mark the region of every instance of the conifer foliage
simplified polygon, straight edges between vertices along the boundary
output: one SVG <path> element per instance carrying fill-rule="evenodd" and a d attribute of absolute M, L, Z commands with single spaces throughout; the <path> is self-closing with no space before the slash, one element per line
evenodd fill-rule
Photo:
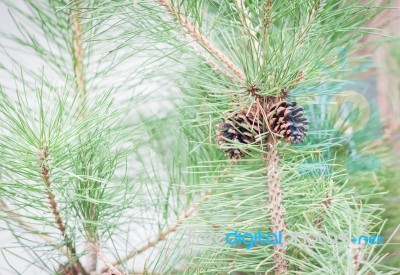
<path fill-rule="evenodd" d="M 20 257 L 23 265 L 15 264 L 15 245 L 0 248 L 8 269 L 27 275 L 39 270 L 43 274 L 374 274 L 399 274 L 398 265 L 385 262 L 385 247 L 351 242 L 350 237 L 375 235 L 381 233 L 383 210 L 377 202 L 384 193 L 379 183 L 388 174 L 371 171 L 364 178 L 348 167 L 350 152 L 363 152 L 365 144 L 358 134 L 338 131 L 326 112 L 331 98 L 344 90 L 338 72 L 350 81 L 349 71 L 357 71 L 353 50 L 363 45 L 361 38 L 371 30 L 363 25 L 383 9 L 375 5 L 355 0 L 281 0 L 80 0 L 14 1 L 2 0 L 8 5 L 16 33 L 3 31 L 1 38 L 0 147 L 0 228 L 13 236 L 26 255 Z M 251 238 L 268 232 L 285 236 L 298 233 L 314 236 L 343 236 L 332 242 L 301 241 L 280 245 L 265 245 Z M 390 159 L 382 146 L 376 152 L 381 161 L 381 169 L 386 169 Z M 19 57 L 27 53 L 41 64 L 33 68 Z M 358 162 L 368 165 L 368 160 L 359 158 Z M 346 69 L 343 60 L 350 60 Z"/>

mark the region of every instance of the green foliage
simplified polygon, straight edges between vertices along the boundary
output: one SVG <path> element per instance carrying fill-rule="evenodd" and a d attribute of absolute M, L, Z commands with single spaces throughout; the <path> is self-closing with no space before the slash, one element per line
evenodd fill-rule
<path fill-rule="evenodd" d="M 55 243 L 33 256 L 38 267 L 54 273 L 58 265 L 73 261 L 60 256 L 54 247 L 61 248 L 71 242 L 78 248 L 78 259 L 90 252 L 81 248 L 84 243 L 94 241 L 119 262 L 115 265 L 127 272 L 174 274 L 248 274 L 273 272 L 275 264 L 273 246 L 257 246 L 247 251 L 243 246 L 229 246 L 221 236 L 233 231 L 267 233 L 272 227 L 268 168 L 265 157 L 271 150 L 267 139 L 272 133 L 267 130 L 261 134 L 261 143 L 236 145 L 249 154 L 238 162 L 227 159 L 219 149 L 215 140 L 215 125 L 229 118 L 233 113 L 260 105 L 255 94 L 269 100 L 287 90 L 289 97 L 303 105 L 310 123 L 309 134 L 303 145 L 290 145 L 280 140 L 275 148 L 280 153 L 279 171 L 285 214 L 283 218 L 288 232 L 353 236 L 385 233 L 385 241 L 389 242 L 381 203 L 392 178 L 399 178 L 392 170 L 390 149 L 383 142 L 377 147 L 369 146 L 362 137 L 334 130 L 335 118 L 327 116 L 327 98 L 342 91 L 345 84 L 334 75 L 348 77 L 359 62 L 355 57 L 344 69 L 340 50 L 348 48 L 350 58 L 363 35 L 374 30 L 363 27 L 364 22 L 374 17 L 383 8 L 354 1 L 315 0 L 299 1 L 264 1 L 258 0 L 89 1 L 60 2 L 51 0 L 38 3 L 28 0 L 29 12 L 14 6 L 12 12 L 16 19 L 19 35 L 4 35 L 8 41 L 44 62 L 43 71 L 34 70 L 17 59 L 13 47 L 3 46 L 4 51 L 17 69 L 1 64 L 2 72 L 15 80 L 15 87 L 4 86 L 0 106 L 1 199 L 34 227 L 36 233 L 51 237 Z M 382 246 L 366 245 L 358 253 L 349 241 L 339 241 L 331 245 L 298 243 L 288 247 L 285 257 L 290 274 L 367 274 L 372 273 L 397 274 L 396 264 L 385 265 Z M 84 73 L 86 98 L 80 98 L 74 68 L 79 60 L 74 51 L 71 12 L 78 2 L 82 8 L 78 13 L 83 23 Z M 358 149 L 376 153 L 382 164 L 381 172 L 354 173 L 347 166 L 350 142 Z M 69 239 L 61 239 L 45 196 L 48 190 L 54 193 Z M 19 236 L 27 230 L 3 211 L 1 218 L 19 240 L 22 247 L 33 250 L 43 244 L 32 244 Z M 47 186 L 40 174 L 44 167 L 50 172 L 51 187 Z M 198 198 L 209 193 L 210 197 L 198 203 Z M 390 224 L 392 234 L 396 225 Z M 193 242 L 193 235 L 201 238 Z M 47 263 L 46 256 L 54 258 Z"/>

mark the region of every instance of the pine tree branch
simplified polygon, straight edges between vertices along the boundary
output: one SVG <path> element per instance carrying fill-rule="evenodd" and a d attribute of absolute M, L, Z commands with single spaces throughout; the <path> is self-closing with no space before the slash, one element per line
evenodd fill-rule
<path fill-rule="evenodd" d="M 263 14 L 263 30 L 265 35 L 268 31 L 270 27 L 271 23 L 271 16 L 270 14 L 272 6 L 272 0 L 266 0 L 265 6 Z"/>
<path fill-rule="evenodd" d="M 361 253 L 365 246 L 365 244 L 361 243 L 362 244 L 353 243 L 351 247 L 351 255 L 353 271 L 352 274 L 358 274 L 358 272 L 357 271 L 361 263 Z"/>
<path fill-rule="evenodd" d="M 210 191 L 207 191 L 201 195 L 196 202 L 191 205 L 179 216 L 177 220 L 168 227 L 163 230 L 160 235 L 141 247 L 131 252 L 126 256 L 122 258 L 114 260 L 110 263 L 113 267 L 121 264 L 133 258 L 142 253 L 155 246 L 162 241 L 166 240 L 169 235 L 177 230 L 177 228 L 199 208 L 200 204 L 209 198 L 211 193 Z M 103 272 L 107 271 L 107 268 L 103 268 Z"/>
<path fill-rule="evenodd" d="M 234 75 L 233 75 L 223 68 L 213 60 L 212 59 L 209 55 L 205 53 L 198 43 L 197 43 L 188 37 L 182 35 L 182 40 L 186 41 L 192 48 L 196 55 L 202 59 L 215 71 L 220 73 L 232 81 L 232 82 L 237 83 L 238 81 L 235 77 Z"/>
<path fill-rule="evenodd" d="M 297 75 L 296 78 L 293 83 L 293 84 L 288 88 L 293 89 L 305 79 L 307 74 L 306 75 L 306 71 L 302 70 L 300 70 Z"/>
<path fill-rule="evenodd" d="M 325 197 L 324 201 L 322 203 L 321 208 L 322 208 L 319 214 L 314 221 L 314 223 L 318 229 L 321 229 L 327 210 L 328 211 L 332 204 L 333 188 L 334 187 L 333 180 L 330 180 L 330 184 L 328 192 Z"/>
<path fill-rule="evenodd" d="M 321 12 L 325 4 L 325 0 L 319 0 L 311 10 L 311 11 L 308 17 L 306 24 L 302 26 L 302 28 L 300 32 L 298 45 L 301 45 L 309 32 L 311 23 L 315 20 L 319 12 Z"/>
<path fill-rule="evenodd" d="M 66 231 L 60 216 L 54 194 L 50 191 L 51 183 L 49 177 L 49 171 L 45 165 L 43 160 L 41 167 L 41 172 L 42 178 L 47 188 L 46 193 L 50 206 L 53 215 L 57 226 L 63 236 L 67 235 L 66 234 Z"/>
<path fill-rule="evenodd" d="M 231 73 L 239 80 L 242 82 L 245 80 L 245 76 L 243 72 L 227 57 L 203 35 L 189 22 L 188 18 L 181 14 L 170 4 L 169 0 L 156 0 L 160 5 L 164 6 L 169 14 L 173 15 L 178 22 L 194 40 L 201 45 L 211 54 L 218 60 L 228 68 Z"/>
<path fill-rule="evenodd" d="M 77 257 L 76 250 L 72 244 L 70 239 L 66 232 L 66 229 L 59 213 L 57 203 L 55 199 L 55 195 L 51 191 L 52 184 L 50 180 L 49 171 L 46 163 L 48 156 L 47 145 L 43 143 L 43 148 L 38 151 L 38 157 L 40 164 L 40 170 L 41 176 L 46 187 L 46 193 L 50 207 L 52 213 L 57 227 L 60 231 L 63 237 L 70 255 L 68 255 L 70 261 L 77 265 L 77 267 L 81 274 L 87 275 L 85 270 Z"/>
<path fill-rule="evenodd" d="M 272 134 L 269 138 L 269 144 L 270 148 L 266 154 L 267 176 L 268 175 L 267 183 L 269 190 L 270 212 L 271 224 L 271 229 L 276 235 L 280 230 L 283 234 L 286 228 L 285 219 L 285 209 L 283 203 L 282 188 L 280 184 L 280 177 L 279 158 L 278 153 L 276 147 L 277 143 Z M 274 254 L 275 270 L 275 274 L 288 274 L 288 266 L 286 260 L 286 249 L 285 245 L 277 245 L 273 246 Z"/>
<path fill-rule="evenodd" d="M 88 253 L 88 258 L 86 264 L 86 270 L 87 268 L 88 272 L 92 272 L 96 271 L 97 267 L 97 261 L 98 253 L 92 248 L 96 246 L 96 241 L 92 240 L 89 240 L 86 245 Z"/>
<path fill-rule="evenodd" d="M 325 0 L 319 0 L 316 4 L 312 9 L 309 19 L 309 23 L 310 23 L 316 19 L 317 15 L 323 8 L 325 4 Z"/>
<path fill-rule="evenodd" d="M 74 73 L 76 81 L 76 92 L 80 95 L 81 101 L 81 107 L 80 118 L 83 118 L 85 116 L 86 104 L 86 90 L 85 85 L 84 62 L 84 49 L 82 43 L 83 24 L 80 17 L 81 7 L 81 1 L 74 1 L 74 6 L 71 11 L 72 31 L 72 37 L 74 69 Z M 89 232 L 88 237 L 89 235 L 88 245 L 87 243 L 88 257 L 86 266 L 89 273 L 95 271 L 97 267 L 97 252 L 92 248 L 96 247 L 96 237 Z M 94 218 L 96 204 L 91 204 L 92 221 Z"/>
<path fill-rule="evenodd" d="M 332 206 L 332 200 L 334 184 L 333 180 L 331 179 L 329 184 L 329 188 L 324 200 L 323 201 L 321 205 L 321 209 L 320 212 L 313 222 L 319 231 L 322 227 L 323 222 L 325 219 L 326 214 Z M 300 248 L 296 248 L 294 253 L 293 254 L 295 255 L 299 253 L 300 253 L 301 249 Z M 304 259 L 307 257 L 304 255 L 302 255 L 302 259 Z M 301 269 L 299 271 L 303 272 Z"/>
<path fill-rule="evenodd" d="M 252 50 L 253 60 L 256 62 L 259 58 L 260 62 L 261 61 L 263 60 L 262 56 L 258 58 L 258 54 L 260 51 L 260 45 L 257 39 L 256 40 L 257 35 L 256 30 L 255 32 L 249 17 L 248 10 L 246 9 L 245 2 L 244 0 L 236 0 L 235 3 L 239 13 L 239 18 L 242 25 L 244 26 L 243 31 L 243 35 L 247 36 L 249 40 L 253 46 L 253 52 Z"/>
<path fill-rule="evenodd" d="M 82 44 L 82 38 L 83 28 L 80 16 L 79 15 L 81 7 L 80 6 L 80 1 L 74 1 L 74 7 L 71 11 L 72 31 L 72 37 L 73 59 L 73 65 L 74 73 L 76 81 L 76 92 L 80 95 L 82 102 L 82 111 L 84 110 L 86 93 L 85 89 L 84 66 L 83 62 L 84 54 L 84 50 Z"/>
<path fill-rule="evenodd" d="M 261 31 L 262 37 L 262 43 L 265 45 L 269 40 L 269 31 L 271 27 L 271 12 L 273 1 L 271 0 L 265 0 L 265 2 L 263 12 L 262 33 Z"/>
<path fill-rule="evenodd" d="M 116 275 L 122 275 L 122 274 L 108 259 L 104 254 L 99 244 L 93 243 L 93 247 L 91 250 L 95 251 L 99 259 L 103 262 L 105 266 L 105 270 L 109 271 L 111 274 Z"/>

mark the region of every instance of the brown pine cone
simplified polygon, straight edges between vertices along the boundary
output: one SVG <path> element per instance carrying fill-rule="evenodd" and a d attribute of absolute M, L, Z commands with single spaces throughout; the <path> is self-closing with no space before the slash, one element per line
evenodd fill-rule
<path fill-rule="evenodd" d="M 305 116 L 303 107 L 296 107 L 297 103 L 295 102 L 290 102 L 282 101 L 275 104 L 269 108 L 267 117 L 271 131 L 284 137 L 286 141 L 294 144 L 298 143 L 303 142 L 308 130 L 307 126 L 309 122 Z"/>
<path fill-rule="evenodd" d="M 256 136 L 261 133 L 261 124 L 255 109 L 243 109 L 234 115 L 223 123 L 217 125 L 217 129 L 216 133 L 217 141 L 221 150 L 225 150 L 226 156 L 228 156 L 232 159 L 238 159 L 246 154 L 243 150 L 234 145 L 239 143 L 246 144 L 250 144 L 258 141 Z"/>

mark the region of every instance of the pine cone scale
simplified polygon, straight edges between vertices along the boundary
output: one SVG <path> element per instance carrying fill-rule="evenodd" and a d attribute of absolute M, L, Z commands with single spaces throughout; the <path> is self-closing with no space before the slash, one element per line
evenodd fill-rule
<path fill-rule="evenodd" d="M 233 159 L 237 159 L 246 155 L 247 153 L 240 144 L 244 145 L 255 144 L 261 141 L 257 139 L 263 131 L 265 124 L 268 124 L 266 128 L 284 138 L 287 142 L 294 143 L 299 143 L 303 141 L 307 134 L 307 126 L 309 123 L 305 116 L 303 107 L 297 107 L 297 102 L 290 102 L 282 101 L 274 104 L 266 110 L 266 121 L 262 120 L 255 108 L 250 109 L 245 109 L 233 114 L 224 122 L 217 125 L 216 135 L 218 144 L 221 150 L 225 151 L 225 155 Z"/>
<path fill-rule="evenodd" d="M 304 114 L 304 107 L 296 107 L 297 103 L 295 101 L 290 103 L 285 101 L 281 101 L 273 105 L 268 109 L 269 113 L 267 116 L 269 124 L 274 133 L 276 133 L 284 137 L 287 142 L 294 143 L 298 143 L 303 142 L 306 135 L 307 130 L 308 121 Z"/>
<path fill-rule="evenodd" d="M 246 145 L 258 142 L 255 137 L 261 133 L 260 121 L 257 116 L 257 112 L 253 109 L 249 110 L 245 109 L 247 110 L 242 110 L 235 114 L 229 119 L 223 123 L 217 125 L 217 129 L 216 133 L 217 139 L 220 149 L 224 150 L 226 155 L 233 159 L 237 159 L 247 154 L 242 149 L 235 146 L 234 144 L 242 144 Z"/>

